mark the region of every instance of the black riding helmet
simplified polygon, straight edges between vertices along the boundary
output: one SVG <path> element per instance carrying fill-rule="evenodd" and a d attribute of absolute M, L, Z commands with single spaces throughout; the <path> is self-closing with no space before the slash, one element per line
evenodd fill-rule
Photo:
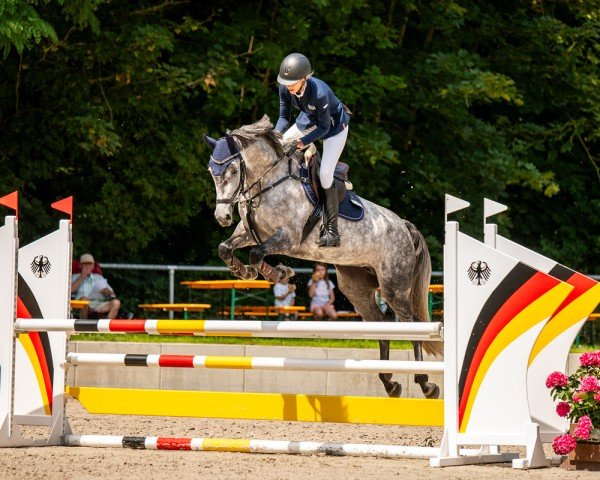
<path fill-rule="evenodd" d="M 279 83 L 283 85 L 291 85 L 303 79 L 312 73 L 311 65 L 307 57 L 299 53 L 291 53 L 282 60 L 280 67 L 279 74 L 277 78 Z"/>

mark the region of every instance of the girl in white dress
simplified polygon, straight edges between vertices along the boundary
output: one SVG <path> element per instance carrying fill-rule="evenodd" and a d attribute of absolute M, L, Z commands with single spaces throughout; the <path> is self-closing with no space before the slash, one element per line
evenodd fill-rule
<path fill-rule="evenodd" d="M 337 313 L 334 304 L 335 297 L 334 290 L 335 286 L 328 276 L 327 271 L 327 265 L 323 263 L 317 262 L 314 266 L 311 278 L 308 282 L 308 294 L 311 299 L 310 310 L 315 316 L 317 320 L 322 320 L 325 315 L 328 320 L 334 321 L 337 320 Z"/>

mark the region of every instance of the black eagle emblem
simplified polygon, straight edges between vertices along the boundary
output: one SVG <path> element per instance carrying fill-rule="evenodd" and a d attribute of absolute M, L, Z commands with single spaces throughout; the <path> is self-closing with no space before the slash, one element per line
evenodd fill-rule
<path fill-rule="evenodd" d="M 482 261 L 475 261 L 471 263 L 471 264 L 467 272 L 469 278 L 474 285 L 484 285 L 491 276 L 491 270 L 486 262 Z"/>
<path fill-rule="evenodd" d="M 49 259 L 43 255 L 37 255 L 31 263 L 31 269 L 35 277 L 40 278 L 44 278 L 50 272 L 51 266 Z"/>

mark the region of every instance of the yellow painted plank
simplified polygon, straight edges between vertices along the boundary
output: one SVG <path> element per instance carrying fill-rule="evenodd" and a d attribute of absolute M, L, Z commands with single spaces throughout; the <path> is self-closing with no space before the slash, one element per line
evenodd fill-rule
<path fill-rule="evenodd" d="M 160 416 L 175 416 L 201 418 L 224 418 L 320 422 L 433 426 L 443 426 L 443 400 L 413 399 L 396 399 L 380 397 L 330 396 L 320 395 L 302 395 L 267 393 L 215 392 L 105 388 L 95 387 L 67 387 L 67 394 L 77 399 L 91 413 Z"/>

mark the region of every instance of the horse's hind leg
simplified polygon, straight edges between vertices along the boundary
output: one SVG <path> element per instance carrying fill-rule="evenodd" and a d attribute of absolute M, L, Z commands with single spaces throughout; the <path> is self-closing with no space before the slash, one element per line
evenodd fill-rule
<path fill-rule="evenodd" d="M 439 386 L 437 384 L 429 382 L 429 376 L 426 374 L 414 374 L 414 381 L 419 384 L 425 397 L 435 399 L 439 398 L 440 392 Z M 417 361 L 423 361 L 422 346 L 422 342 L 418 341 L 412 341 L 415 359 Z"/>
<path fill-rule="evenodd" d="M 401 397 L 402 387 L 400 383 L 392 380 L 393 374 L 389 373 L 378 373 L 379 377 L 382 382 L 387 393 L 389 397 L 397 398 Z M 390 340 L 379 340 L 380 358 L 382 360 L 389 360 Z"/>
<path fill-rule="evenodd" d="M 375 301 L 374 292 L 379 287 L 376 275 L 363 267 L 336 266 L 338 285 L 341 292 L 345 295 L 365 321 L 387 321 L 384 313 L 380 311 Z M 392 380 L 393 373 L 380 373 L 379 376 L 389 397 L 400 397 L 402 389 L 401 384 Z M 389 350 L 390 342 L 387 340 L 379 340 L 380 360 L 389 360 Z"/>
<path fill-rule="evenodd" d="M 395 283 L 391 286 L 382 282 L 382 295 L 386 300 L 400 321 L 415 322 L 420 321 L 411 310 L 409 299 L 409 291 L 401 286 L 409 284 L 408 279 L 404 279 L 399 275 L 395 277 Z M 439 398 L 440 390 L 437 384 L 429 382 L 429 376 L 426 374 L 415 374 L 414 379 L 415 383 L 419 384 L 423 393 L 426 398 Z M 413 341 L 414 356 L 416 361 L 423 361 L 422 345 L 421 342 Z"/>

